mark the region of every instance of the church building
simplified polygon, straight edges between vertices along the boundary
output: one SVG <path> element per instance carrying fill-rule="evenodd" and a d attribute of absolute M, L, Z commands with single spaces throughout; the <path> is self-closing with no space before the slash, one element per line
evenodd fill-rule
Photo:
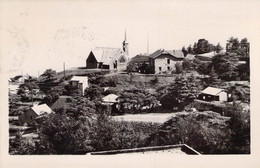
<path fill-rule="evenodd" d="M 129 44 L 127 40 L 126 33 L 125 31 L 125 36 L 124 38 L 122 50 L 121 48 L 98 47 L 97 47 L 89 53 L 89 54 L 86 60 L 86 68 L 91 69 L 105 69 L 122 71 L 126 70 L 126 67 L 129 59 L 128 46 Z"/>

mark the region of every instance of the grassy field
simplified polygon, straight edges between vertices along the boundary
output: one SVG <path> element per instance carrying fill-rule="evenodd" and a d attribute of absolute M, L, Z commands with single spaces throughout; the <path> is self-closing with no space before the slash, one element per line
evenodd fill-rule
<path fill-rule="evenodd" d="M 117 121 L 121 121 L 134 122 L 144 122 L 159 123 L 161 124 L 165 122 L 171 118 L 171 117 L 175 115 L 175 113 L 151 113 L 147 114 L 127 114 L 119 116 L 113 116 L 112 118 Z"/>

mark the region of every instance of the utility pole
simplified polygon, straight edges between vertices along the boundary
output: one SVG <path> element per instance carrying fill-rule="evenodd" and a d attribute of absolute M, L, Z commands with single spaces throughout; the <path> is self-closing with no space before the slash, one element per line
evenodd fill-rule
<path fill-rule="evenodd" d="M 147 53 L 149 53 L 149 33 L 147 29 Z"/>
<path fill-rule="evenodd" d="M 64 81 L 65 79 L 65 62 L 63 62 L 63 66 L 64 76 Z"/>

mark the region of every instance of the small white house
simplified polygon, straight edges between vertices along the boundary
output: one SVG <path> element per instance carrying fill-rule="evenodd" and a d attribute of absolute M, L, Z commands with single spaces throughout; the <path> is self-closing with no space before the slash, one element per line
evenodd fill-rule
<path fill-rule="evenodd" d="M 23 114 L 24 115 L 19 116 L 19 120 L 22 124 L 27 123 L 29 125 L 33 123 L 37 117 L 52 113 L 52 112 L 51 108 L 47 105 L 46 104 L 42 104 L 40 105 L 36 105 L 32 107 Z"/>
<path fill-rule="evenodd" d="M 15 84 L 10 84 L 9 83 L 8 88 L 9 93 L 13 94 L 17 94 L 17 93 L 19 89 L 19 86 L 21 85 Z"/>
<path fill-rule="evenodd" d="M 108 105 L 111 106 L 111 113 L 113 113 L 118 112 L 119 108 L 119 104 L 118 106 L 119 101 L 116 99 L 120 96 L 118 96 L 114 94 L 110 94 L 102 98 L 102 104 Z"/>
<path fill-rule="evenodd" d="M 83 94 L 84 94 L 84 90 L 89 87 L 88 81 L 88 77 L 86 76 L 73 76 L 70 81 L 70 85 L 72 89 L 81 89 L 82 93 Z"/>
<path fill-rule="evenodd" d="M 118 96 L 114 94 L 110 94 L 102 98 L 102 101 L 106 104 L 111 104 L 118 103 L 118 99 L 117 101 Z"/>
<path fill-rule="evenodd" d="M 216 88 L 212 87 L 208 87 L 205 89 L 199 94 L 198 99 L 206 101 L 227 101 L 228 97 L 227 91 L 226 93 L 224 90 L 225 89 Z"/>

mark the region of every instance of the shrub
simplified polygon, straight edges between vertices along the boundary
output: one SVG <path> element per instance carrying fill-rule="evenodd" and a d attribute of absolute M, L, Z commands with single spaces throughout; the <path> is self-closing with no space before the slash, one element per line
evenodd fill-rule
<path fill-rule="evenodd" d="M 148 137 L 158 129 L 159 125 L 159 124 L 148 123 L 138 122 L 133 122 L 115 121 L 110 118 L 106 115 L 102 114 L 101 113 L 97 120 L 93 124 L 91 128 L 92 128 L 91 134 L 90 138 L 92 146 L 93 147 L 95 151 L 114 150 L 121 149 L 128 149 L 146 146 L 147 145 L 146 138 Z"/>
<path fill-rule="evenodd" d="M 183 68 L 181 63 L 177 62 L 175 65 L 175 71 L 178 75 L 179 74 L 183 72 Z"/>

